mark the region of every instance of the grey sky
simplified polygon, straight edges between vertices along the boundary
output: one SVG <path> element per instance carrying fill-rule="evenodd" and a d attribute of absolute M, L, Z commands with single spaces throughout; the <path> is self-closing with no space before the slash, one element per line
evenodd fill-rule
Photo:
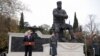
<path fill-rule="evenodd" d="M 78 20 L 80 25 L 84 25 L 88 23 L 89 22 L 88 15 L 92 14 L 95 15 L 96 15 L 96 19 L 95 19 L 98 24 L 100 21 L 100 10 L 99 12 L 100 8 L 100 5 L 99 7 L 100 3 L 100 0 L 61 0 L 60 1 L 62 1 L 62 5 L 63 9 L 65 9 L 69 17 L 66 21 L 66 23 L 69 23 L 69 20 L 72 26 L 73 24 L 74 16 L 74 12 L 76 12 Z M 52 11 L 55 7 L 56 9 L 56 3 L 58 0 L 21 0 L 25 5 L 26 6 L 32 11 L 24 11 L 25 19 L 25 21 L 30 22 L 28 23 L 32 26 L 35 25 L 39 26 L 37 25 L 47 24 L 51 26 L 53 21 Z"/>

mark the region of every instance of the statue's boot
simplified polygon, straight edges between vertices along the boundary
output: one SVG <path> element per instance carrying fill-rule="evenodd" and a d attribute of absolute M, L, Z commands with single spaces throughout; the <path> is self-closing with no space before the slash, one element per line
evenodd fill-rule
<path fill-rule="evenodd" d="M 78 42 L 76 38 L 74 37 L 76 36 L 71 36 L 71 38 L 70 42 Z"/>
<path fill-rule="evenodd" d="M 74 35 L 72 30 L 69 30 L 70 36 L 71 34 L 71 38 L 70 42 L 78 42 L 75 35 Z"/>

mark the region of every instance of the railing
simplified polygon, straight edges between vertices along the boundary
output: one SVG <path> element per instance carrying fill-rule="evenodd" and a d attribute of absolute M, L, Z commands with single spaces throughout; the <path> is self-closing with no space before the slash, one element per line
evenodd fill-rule
<path fill-rule="evenodd" d="M 93 56 L 95 56 L 95 48 L 93 48 Z"/>
<path fill-rule="evenodd" d="M 0 56 L 6 56 L 6 53 L 4 52 L 2 53 L 0 53 Z"/>

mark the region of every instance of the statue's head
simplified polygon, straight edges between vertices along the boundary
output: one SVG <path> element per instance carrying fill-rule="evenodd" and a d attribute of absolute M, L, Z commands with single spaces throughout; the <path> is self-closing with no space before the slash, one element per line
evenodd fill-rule
<path fill-rule="evenodd" d="M 62 9 L 62 2 L 61 1 L 57 1 L 57 9 L 60 9 L 58 10 Z"/>

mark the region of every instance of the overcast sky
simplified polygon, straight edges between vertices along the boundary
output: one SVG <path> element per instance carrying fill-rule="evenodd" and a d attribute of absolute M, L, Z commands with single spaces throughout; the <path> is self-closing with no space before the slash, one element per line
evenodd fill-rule
<path fill-rule="evenodd" d="M 88 23 L 89 22 L 89 18 L 88 15 L 92 14 L 96 16 L 95 21 L 96 19 L 97 24 L 98 23 L 100 22 L 100 0 L 61 0 L 60 1 L 62 1 L 62 7 L 65 11 L 66 10 L 67 13 L 69 17 L 68 18 L 66 21 L 66 23 L 69 23 L 70 20 L 70 24 L 73 25 L 74 16 L 74 12 L 76 12 L 78 20 L 80 25 L 84 25 Z M 53 9 L 56 8 L 56 3 L 58 0 L 21 0 L 24 5 L 25 3 L 26 8 L 27 6 L 29 10 L 30 8 L 30 11 L 24 11 L 24 15 L 25 21 L 29 22 L 29 23 L 31 26 L 36 25 L 38 26 L 43 24 L 47 24 L 51 26 L 53 22 L 53 18 L 52 13 Z"/>

